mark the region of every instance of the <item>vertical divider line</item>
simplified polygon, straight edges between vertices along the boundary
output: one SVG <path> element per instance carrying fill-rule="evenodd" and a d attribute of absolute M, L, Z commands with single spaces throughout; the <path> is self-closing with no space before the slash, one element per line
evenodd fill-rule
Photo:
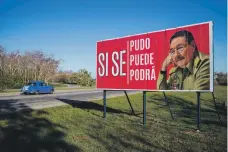
<path fill-rule="evenodd" d="M 127 41 L 127 84 L 129 84 L 129 75 L 130 77 L 129 70 L 129 63 L 130 65 L 129 60 L 129 41 Z"/>

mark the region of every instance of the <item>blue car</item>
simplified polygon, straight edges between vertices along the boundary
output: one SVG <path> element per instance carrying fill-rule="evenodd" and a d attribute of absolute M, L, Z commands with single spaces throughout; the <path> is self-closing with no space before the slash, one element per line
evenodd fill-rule
<path fill-rule="evenodd" d="M 23 94 L 53 94 L 54 92 L 54 87 L 46 84 L 45 82 L 41 81 L 30 81 L 28 84 L 22 87 L 21 92 Z"/>

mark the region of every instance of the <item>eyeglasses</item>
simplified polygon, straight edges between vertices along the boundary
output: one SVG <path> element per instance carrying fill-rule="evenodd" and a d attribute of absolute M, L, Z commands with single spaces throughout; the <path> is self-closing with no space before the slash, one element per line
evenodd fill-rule
<path fill-rule="evenodd" d="M 178 53 L 182 53 L 188 44 L 180 44 L 182 45 L 178 45 L 176 48 L 170 49 L 170 54 L 172 57 L 175 53 L 175 51 L 178 51 Z"/>

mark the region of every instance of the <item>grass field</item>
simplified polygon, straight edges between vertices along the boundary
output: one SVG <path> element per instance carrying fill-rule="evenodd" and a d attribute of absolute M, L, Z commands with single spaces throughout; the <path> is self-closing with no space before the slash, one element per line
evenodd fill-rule
<path fill-rule="evenodd" d="M 227 151 L 227 111 L 223 104 L 227 99 L 227 86 L 215 86 L 215 95 L 217 98 L 217 107 L 223 123 L 220 125 L 212 100 L 211 93 L 203 93 L 201 96 L 201 132 L 196 132 L 196 93 L 167 93 L 172 112 L 176 119 L 172 120 L 167 106 L 165 106 L 162 93 L 148 93 L 147 98 L 147 122 L 146 126 L 142 126 L 142 94 L 129 95 L 130 99 L 136 113 L 136 116 L 131 115 L 129 106 L 126 97 L 116 97 L 107 100 L 107 119 L 102 118 L 103 114 L 103 105 L 102 100 L 90 102 L 83 102 L 68 100 L 63 100 L 70 105 L 34 111 L 28 110 L 10 115 L 6 116 L 0 116 L 0 152 L 23 151 L 42 152 L 51 151 L 55 152 L 62 151 L 83 151 L 87 152 L 112 151 L 130 152 L 135 151 L 141 152 L 144 151 L 174 151 L 178 152 L 187 151 L 194 151 L 198 152 L 207 151 L 211 151 L 223 152 Z"/>

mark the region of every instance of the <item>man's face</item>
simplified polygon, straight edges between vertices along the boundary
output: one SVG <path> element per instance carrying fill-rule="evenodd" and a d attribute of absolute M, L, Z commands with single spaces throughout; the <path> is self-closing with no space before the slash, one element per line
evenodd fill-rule
<path fill-rule="evenodd" d="M 189 45 L 187 42 L 185 37 L 176 37 L 178 38 L 174 38 L 171 42 L 170 47 L 170 52 L 172 59 L 173 63 L 182 68 L 186 67 L 188 63 L 189 63 L 192 58 L 194 50 L 194 49 L 193 45 Z"/>

